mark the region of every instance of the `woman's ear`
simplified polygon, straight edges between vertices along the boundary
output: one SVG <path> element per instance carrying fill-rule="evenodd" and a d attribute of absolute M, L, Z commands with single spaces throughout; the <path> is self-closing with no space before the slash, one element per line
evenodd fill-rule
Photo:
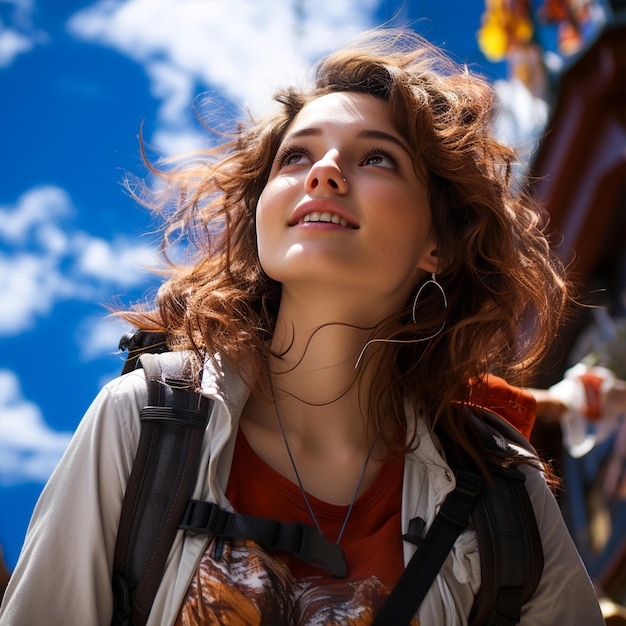
<path fill-rule="evenodd" d="M 436 247 L 424 255 L 424 257 L 419 265 L 419 269 L 424 270 L 430 274 L 437 273 L 440 268 L 439 258 L 438 253 Z"/>

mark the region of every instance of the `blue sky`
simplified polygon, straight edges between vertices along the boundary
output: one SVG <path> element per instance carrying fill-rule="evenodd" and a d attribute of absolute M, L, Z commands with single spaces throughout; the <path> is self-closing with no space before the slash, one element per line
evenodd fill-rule
<path fill-rule="evenodd" d="M 127 303 L 150 294 L 158 284 L 146 269 L 157 262 L 152 216 L 134 203 L 120 184 L 126 173 L 145 175 L 137 140 L 141 124 L 147 142 L 166 155 L 206 144 L 192 106 L 199 93 L 211 92 L 222 115 L 242 110 L 241 104 L 260 112 L 276 88 L 306 79 L 305 64 L 364 30 L 388 21 L 397 14 L 421 34 L 496 80 L 505 68 L 488 63 L 477 48 L 476 37 L 484 0 L 141 0 L 78 2 L 71 0 L 0 0 L 0 136 L 2 143 L 0 181 L 0 541 L 8 567 L 14 566 L 34 503 L 87 406 L 102 385 L 119 373 L 122 363 L 116 344 L 125 328 L 107 318 L 105 305 L 116 300 Z"/>

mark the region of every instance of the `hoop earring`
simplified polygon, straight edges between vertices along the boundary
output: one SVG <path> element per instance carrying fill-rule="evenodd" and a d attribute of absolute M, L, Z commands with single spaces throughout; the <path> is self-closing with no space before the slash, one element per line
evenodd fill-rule
<path fill-rule="evenodd" d="M 412 310 L 412 320 L 414 324 L 417 323 L 416 316 L 416 310 L 419 298 L 423 290 L 427 285 L 432 284 L 436 286 L 441 293 L 443 299 L 444 309 L 448 309 L 448 304 L 447 297 L 443 288 L 436 278 L 436 274 L 434 272 L 431 274 L 431 278 L 423 283 L 418 290 L 414 299 Z M 442 328 L 437 334 L 443 329 L 443 325 Z"/>
<path fill-rule="evenodd" d="M 434 333 L 428 336 L 420 338 L 407 340 L 378 338 L 369 340 L 363 347 L 355 364 L 354 370 L 358 368 L 366 350 L 372 343 L 391 343 L 406 344 L 424 342 L 432 339 L 441 333 L 446 325 L 445 319 L 440 328 Z M 423 283 L 418 290 L 414 299 L 412 309 L 412 322 L 416 324 L 416 310 L 419 298 L 424 288 L 429 284 L 433 284 L 440 290 L 443 300 L 444 310 L 448 308 L 448 303 L 446 294 L 441 284 L 436 279 L 435 273 L 433 272 L 430 279 Z"/>

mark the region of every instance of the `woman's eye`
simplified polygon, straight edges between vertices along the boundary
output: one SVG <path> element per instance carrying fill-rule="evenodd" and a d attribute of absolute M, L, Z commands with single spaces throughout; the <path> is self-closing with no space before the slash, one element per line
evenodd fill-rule
<path fill-rule="evenodd" d="M 362 160 L 362 165 L 367 165 L 387 168 L 392 169 L 398 169 L 398 163 L 396 159 L 392 154 L 385 150 L 376 149 L 368 152 Z"/>
<path fill-rule="evenodd" d="M 299 153 L 293 153 L 283 160 L 283 165 L 293 165 L 298 163 L 305 158 L 303 154 Z"/>
<path fill-rule="evenodd" d="M 282 150 L 277 154 L 276 162 L 280 168 L 285 167 L 302 164 L 310 161 L 307 149 L 299 147 L 288 147 Z"/>

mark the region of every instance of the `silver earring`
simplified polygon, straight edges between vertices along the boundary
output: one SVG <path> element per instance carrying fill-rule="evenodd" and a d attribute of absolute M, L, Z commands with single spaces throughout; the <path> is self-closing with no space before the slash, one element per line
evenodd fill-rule
<path fill-rule="evenodd" d="M 435 285 L 439 290 L 443 298 L 444 309 L 447 309 L 448 305 L 447 297 L 443 288 L 438 282 L 436 278 L 436 274 L 433 272 L 430 279 L 423 283 L 418 290 L 414 299 L 412 310 L 412 320 L 414 324 L 417 323 L 416 316 L 416 310 L 419 298 L 424 288 L 430 284 Z M 444 328 L 442 328 L 437 334 Z"/>
<path fill-rule="evenodd" d="M 398 339 L 387 339 L 383 338 L 371 339 L 365 344 L 360 353 L 355 365 L 355 369 L 357 369 L 367 348 L 374 343 L 391 343 L 406 344 L 423 342 L 432 339 L 441 333 L 445 327 L 446 321 L 444 320 L 440 328 L 434 333 L 428 336 L 415 339 L 402 340 Z M 423 283 L 418 290 L 414 299 L 412 309 L 412 321 L 416 324 L 416 310 L 419 298 L 424 288 L 430 284 L 434 284 L 440 291 L 443 298 L 444 309 L 448 309 L 448 303 L 444 288 L 437 282 L 435 273 L 433 272 L 430 279 Z"/>

